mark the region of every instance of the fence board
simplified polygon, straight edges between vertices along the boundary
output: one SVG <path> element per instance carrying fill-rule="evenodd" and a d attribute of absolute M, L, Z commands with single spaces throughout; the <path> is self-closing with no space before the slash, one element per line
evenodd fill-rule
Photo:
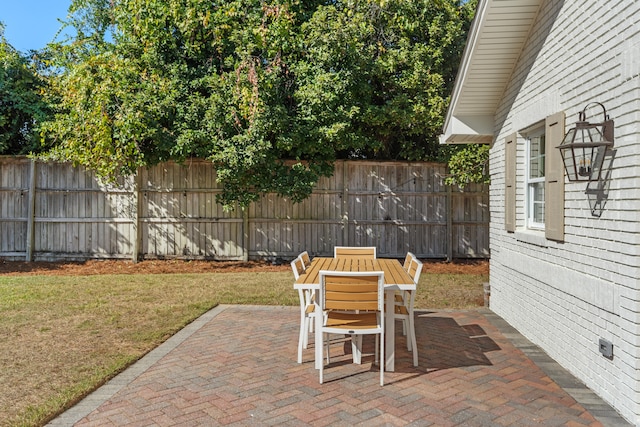
<path fill-rule="evenodd" d="M 22 161 L 10 158 L 0 166 L 0 253 L 18 253 L 26 251 L 26 235 L 28 211 L 29 187 L 29 174 L 30 166 L 29 162 Z"/>

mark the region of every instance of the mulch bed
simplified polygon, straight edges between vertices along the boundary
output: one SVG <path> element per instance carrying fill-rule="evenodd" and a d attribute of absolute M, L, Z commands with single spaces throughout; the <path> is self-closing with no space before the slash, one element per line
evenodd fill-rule
<path fill-rule="evenodd" d="M 181 273 L 268 272 L 278 272 L 291 271 L 289 263 L 276 263 L 264 261 L 251 261 L 247 262 L 231 261 L 175 260 L 146 260 L 135 263 L 129 260 L 90 260 L 82 262 L 46 262 L 38 261 L 32 262 L 10 261 L 0 260 L 0 275 L 78 275 L 82 276 L 91 275 L 118 274 L 158 274 Z M 441 260 L 424 260 L 423 272 L 447 274 L 488 274 L 489 268 L 489 260 L 457 260 L 453 262 L 448 262 Z"/>

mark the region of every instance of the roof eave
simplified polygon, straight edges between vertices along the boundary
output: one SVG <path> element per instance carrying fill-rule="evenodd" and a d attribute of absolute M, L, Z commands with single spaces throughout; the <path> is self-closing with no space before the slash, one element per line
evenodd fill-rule
<path fill-rule="evenodd" d="M 524 46 L 543 0 L 479 0 L 478 7 L 468 37 L 446 116 L 440 142 L 448 144 L 473 143 L 492 143 L 494 136 L 494 117 L 500 101 Z M 514 28 L 514 21 L 519 24 Z"/>
<path fill-rule="evenodd" d="M 494 122 L 493 115 L 487 116 L 451 116 L 447 122 L 444 134 L 440 138 L 440 143 L 447 144 L 464 144 L 475 143 L 488 144 L 492 142 L 493 138 L 493 128 Z"/>

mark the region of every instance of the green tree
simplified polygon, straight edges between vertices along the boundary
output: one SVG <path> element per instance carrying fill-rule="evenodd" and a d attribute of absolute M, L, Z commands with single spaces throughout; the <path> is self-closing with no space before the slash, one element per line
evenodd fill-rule
<path fill-rule="evenodd" d="M 43 97 L 43 91 L 45 87 L 45 81 L 38 75 L 33 62 L 30 61 L 8 43 L 4 36 L 4 25 L 0 22 L 0 154 L 25 154 L 39 149 L 38 136 L 36 130 L 37 126 L 48 114 L 47 104 Z"/>
<path fill-rule="evenodd" d="M 488 170 L 489 154 L 490 146 L 486 144 L 471 144 L 455 147 L 448 161 L 449 175 L 444 182 L 449 185 L 456 185 L 463 187 L 470 183 L 481 183 L 488 184 L 490 181 Z"/>
<path fill-rule="evenodd" d="M 79 30 L 75 40 L 55 46 L 53 67 L 61 71 L 52 87 L 57 101 L 55 117 L 43 127 L 50 158 L 70 160 L 96 170 L 102 178 L 135 173 L 139 167 L 171 159 L 182 161 L 192 156 L 211 159 L 225 188 L 217 200 L 228 208 L 249 203 L 265 192 L 274 192 L 298 202 L 308 196 L 319 177 L 331 175 L 335 158 L 434 160 L 438 154 L 437 137 L 470 20 L 472 5 L 451 0 L 381 0 L 355 1 L 285 0 L 229 0 L 216 3 L 202 0 L 74 0 L 69 24 Z"/>
<path fill-rule="evenodd" d="M 438 160 L 439 152 L 437 137 L 441 132 L 445 112 L 470 20 L 471 2 L 462 6 L 452 1 L 415 0 L 411 1 L 372 1 L 334 2 L 317 10 L 313 17 L 304 27 L 304 38 L 309 48 L 307 82 L 307 102 L 313 107 L 309 115 L 318 129 L 326 129 L 342 141 L 336 143 L 343 156 L 364 157 L 371 159 Z M 331 116 L 322 116 L 325 103 L 331 106 Z M 313 98 L 322 100 L 313 104 Z"/>

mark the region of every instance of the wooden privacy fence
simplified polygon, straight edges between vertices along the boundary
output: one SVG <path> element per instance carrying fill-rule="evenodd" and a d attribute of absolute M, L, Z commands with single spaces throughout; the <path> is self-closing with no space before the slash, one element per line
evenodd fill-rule
<path fill-rule="evenodd" d="M 194 160 L 181 165 L 171 162 L 140 170 L 137 176 L 122 179 L 115 185 L 102 185 L 90 171 L 64 163 L 42 163 L 19 157 L 0 156 L 0 257 L 13 260 L 81 260 L 91 258 L 128 258 L 132 259 L 169 258 L 230 260 L 292 258 L 305 249 L 313 256 L 332 255 L 334 246 L 377 246 L 378 256 L 401 258 L 410 250 L 422 258 L 444 258 L 489 257 L 489 221 L 488 186 L 471 185 L 463 191 L 444 185 L 446 165 L 422 162 L 337 161 L 333 177 L 321 179 L 308 199 L 296 204 L 272 194 L 265 195 L 246 209 L 225 213 L 214 197 L 221 191 L 212 163 L 202 160 Z"/>

